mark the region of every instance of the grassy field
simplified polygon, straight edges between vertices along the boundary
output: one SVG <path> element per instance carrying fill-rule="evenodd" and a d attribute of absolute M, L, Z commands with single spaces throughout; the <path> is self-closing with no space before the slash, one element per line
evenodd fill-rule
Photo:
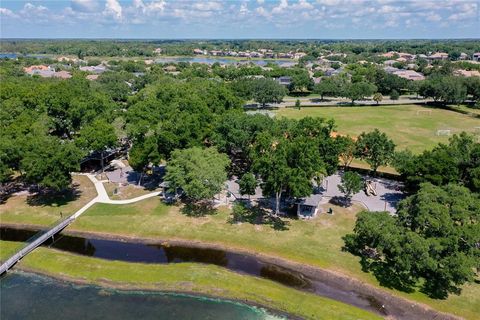
<path fill-rule="evenodd" d="M 437 130 L 444 129 L 450 129 L 452 134 L 464 131 L 475 133 L 475 127 L 480 127 L 480 119 L 453 111 L 436 108 L 432 108 L 414 105 L 394 106 L 352 107 L 348 106 L 342 107 L 307 107 L 300 110 L 292 108 L 282 108 L 277 111 L 277 115 L 292 118 L 301 118 L 307 116 L 331 118 L 335 119 L 340 133 L 354 135 L 358 135 L 364 131 L 370 131 L 376 128 L 384 132 L 393 139 L 399 149 L 409 149 L 413 152 L 418 153 L 426 149 L 430 149 L 438 143 L 448 141 L 448 136 L 436 136 Z"/>
<path fill-rule="evenodd" d="M 162 205 L 157 199 L 148 199 L 137 203 L 123 206 L 103 204 L 96 204 L 69 228 L 78 231 L 106 233 L 136 237 L 146 237 L 162 239 L 181 239 L 206 242 L 250 251 L 263 253 L 314 266 L 324 268 L 344 274 L 376 286 L 380 286 L 377 280 L 370 274 L 362 271 L 358 258 L 341 250 L 343 243 L 342 236 L 352 231 L 359 207 L 344 208 L 333 206 L 334 215 L 321 215 L 311 221 L 293 220 L 286 220 L 288 230 L 278 231 L 267 225 L 256 225 L 245 223 L 232 225 L 228 223 L 229 211 L 221 208 L 216 214 L 202 217 L 191 217 L 182 213 L 178 207 Z M 464 286 L 461 296 L 452 295 L 446 300 L 434 300 L 419 292 L 407 293 L 386 289 L 400 296 L 430 305 L 434 309 L 459 315 L 472 320 L 480 313 L 480 284 Z"/>
<path fill-rule="evenodd" d="M 186 263 L 171 265 L 156 265 L 103 260 L 89 257 L 84 257 L 45 248 L 39 248 L 22 260 L 19 266 L 58 276 L 81 280 L 93 284 L 106 284 L 121 288 L 148 289 L 191 292 L 250 302 L 268 306 L 274 309 L 300 316 L 306 319 L 381 319 L 375 315 L 366 311 L 332 300 L 292 289 L 267 280 L 234 273 L 217 266 Z M 0 246 L 1 251 L 8 251 L 12 243 L 1 241 Z"/>
<path fill-rule="evenodd" d="M 119 200 L 130 199 L 157 191 L 160 191 L 160 189 L 153 190 L 149 190 L 130 184 L 126 186 L 118 186 L 118 184 L 109 182 L 104 182 L 104 186 L 110 199 L 115 200 Z M 117 188 L 117 194 L 114 193 Z"/>
<path fill-rule="evenodd" d="M 72 214 L 86 204 L 97 195 L 94 185 L 90 181 L 86 176 L 73 176 L 73 182 L 76 187 L 73 194 L 48 198 L 39 199 L 28 195 L 18 195 L 10 197 L 5 203 L 0 205 L 0 223 L 19 223 L 41 225 L 50 225 L 61 218 L 60 213 L 62 212 L 63 217 Z"/>

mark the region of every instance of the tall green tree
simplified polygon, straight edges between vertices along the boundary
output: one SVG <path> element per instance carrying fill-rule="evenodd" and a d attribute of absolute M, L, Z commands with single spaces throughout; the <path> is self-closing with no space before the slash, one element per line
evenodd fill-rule
<path fill-rule="evenodd" d="M 476 274 L 474 270 L 480 268 L 480 252 L 478 246 L 480 242 L 480 202 L 479 197 L 464 187 L 452 184 L 442 187 L 437 187 L 430 184 L 422 184 L 418 193 L 400 202 L 396 217 L 384 212 L 363 212 L 359 214 L 353 233 L 344 237 L 346 249 L 361 256 L 367 269 L 379 274 L 388 274 L 390 284 L 405 289 L 413 289 L 423 278 L 424 291 L 437 298 L 444 298 L 451 292 L 458 293 L 462 284 L 474 281 Z"/>
<path fill-rule="evenodd" d="M 355 156 L 356 152 L 356 144 L 354 140 L 349 136 L 339 136 L 335 138 L 335 143 L 337 144 L 339 152 L 339 158 L 344 168 L 347 168 L 352 162 Z"/>
<path fill-rule="evenodd" d="M 378 92 L 374 94 L 372 99 L 376 102 L 377 106 L 383 99 L 383 97 L 381 93 Z"/>
<path fill-rule="evenodd" d="M 253 97 L 256 102 L 260 103 L 264 107 L 269 103 L 278 103 L 282 102 L 283 98 L 287 92 L 284 86 L 272 79 L 257 79 L 253 86 Z"/>
<path fill-rule="evenodd" d="M 284 131 L 281 133 L 273 134 L 268 132 L 261 134 L 257 140 L 254 151 L 255 151 L 253 169 L 262 179 L 261 187 L 264 195 L 275 195 L 275 214 L 280 214 L 280 203 L 283 193 L 288 191 L 289 195 L 296 198 L 311 195 L 313 188 L 312 181 L 319 173 L 324 171 L 324 164 L 321 157 L 316 139 L 306 136 L 288 137 L 288 133 Z"/>
<path fill-rule="evenodd" d="M 395 147 L 394 143 L 385 133 L 381 133 L 377 128 L 374 131 L 367 133 L 364 132 L 360 134 L 356 143 L 357 147 L 356 156 L 365 161 L 370 165 L 373 171 L 373 174 L 375 174 L 379 166 L 386 165 L 393 159 Z"/>
<path fill-rule="evenodd" d="M 373 95 L 377 90 L 376 86 L 368 82 L 360 81 L 362 82 L 357 82 L 347 85 L 344 91 L 343 95 L 348 98 L 351 99 L 351 103 L 354 104 L 356 100 L 360 100 L 365 98 L 365 97 Z"/>
<path fill-rule="evenodd" d="M 325 96 L 336 97 L 339 93 L 339 89 L 340 89 L 338 85 L 333 77 L 330 77 L 322 79 L 318 84 L 314 84 L 313 92 L 320 95 L 322 101 L 323 100 Z"/>
<path fill-rule="evenodd" d="M 101 161 L 102 171 L 104 168 L 104 152 L 108 149 L 116 146 L 117 142 L 117 137 L 115 133 L 115 129 L 113 125 L 102 119 L 96 119 L 91 123 L 83 127 L 79 132 L 79 136 L 76 141 L 81 148 L 87 152 L 95 151 L 100 152 L 101 156 Z"/>
<path fill-rule="evenodd" d="M 256 188 L 258 184 L 257 180 L 254 174 L 250 173 L 245 173 L 238 182 L 239 186 L 239 190 L 241 195 L 248 195 L 249 199 L 251 195 L 255 195 L 256 189 Z"/>
<path fill-rule="evenodd" d="M 474 137 L 465 133 L 451 137 L 448 144 L 440 144 L 431 150 L 427 150 L 417 156 L 410 153 L 402 153 L 396 156 L 396 160 L 394 163 L 395 168 L 402 176 L 409 190 L 417 190 L 422 182 L 428 182 L 438 186 L 450 183 L 459 183 L 466 186 L 475 192 L 480 192 L 480 143 L 475 142 Z"/>
<path fill-rule="evenodd" d="M 350 171 L 348 171 L 343 174 L 341 178 L 341 182 L 338 186 L 339 189 L 344 195 L 346 201 L 350 202 L 353 195 L 357 193 L 361 190 L 363 185 L 363 181 L 361 177 L 358 173 Z"/>
<path fill-rule="evenodd" d="M 224 188 L 224 184 L 227 179 L 226 169 L 230 162 L 227 155 L 219 153 L 215 148 L 209 148 L 203 149 L 199 147 L 188 148 L 190 149 L 176 150 L 174 151 L 167 165 L 167 172 L 165 176 L 165 181 L 168 181 L 170 190 L 174 191 L 181 188 L 187 197 L 193 201 L 197 201 L 211 199 Z"/>
<path fill-rule="evenodd" d="M 27 182 L 37 184 L 42 187 L 56 191 L 60 191 L 68 188 L 71 183 L 71 172 L 80 170 L 80 161 L 85 154 L 71 142 L 48 136 L 38 136 L 36 137 L 31 137 L 29 147 L 21 161 L 20 169 L 24 172 L 24 176 Z"/>

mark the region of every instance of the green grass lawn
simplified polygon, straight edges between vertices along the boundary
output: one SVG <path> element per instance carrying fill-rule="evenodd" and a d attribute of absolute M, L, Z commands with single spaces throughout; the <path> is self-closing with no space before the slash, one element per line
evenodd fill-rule
<path fill-rule="evenodd" d="M 288 220 L 288 230 L 277 231 L 266 225 L 254 225 L 247 223 L 233 225 L 228 223 L 229 213 L 227 209 L 218 210 L 217 214 L 203 217 L 190 217 L 181 213 L 178 207 L 162 205 L 157 199 L 148 199 L 137 203 L 128 205 L 95 204 L 68 229 L 78 231 L 116 234 L 126 236 L 165 239 L 180 239 L 206 242 L 276 256 L 290 260 L 335 271 L 379 287 L 378 281 L 370 274 L 362 271 L 358 258 L 341 250 L 343 243 L 342 236 L 352 231 L 357 213 L 361 208 L 353 207 L 347 209 L 333 206 L 334 216 L 321 214 L 315 219 L 307 221 L 297 220 Z M 461 296 L 452 295 L 446 300 L 434 300 L 419 292 L 406 293 L 384 288 L 386 290 L 409 299 L 430 305 L 434 309 L 459 315 L 472 320 L 480 313 L 480 284 L 465 285 Z"/>
<path fill-rule="evenodd" d="M 57 196 L 52 198 L 42 198 L 41 200 L 31 196 L 25 195 L 18 195 L 10 197 L 6 202 L 0 205 L 0 223 L 10 223 L 40 225 L 50 225 L 61 218 L 60 211 L 64 217 L 72 214 L 86 204 L 97 195 L 94 185 L 91 182 L 86 176 L 73 176 L 73 182 L 75 186 L 74 195 Z"/>
<path fill-rule="evenodd" d="M 432 108 L 414 105 L 403 105 L 401 106 L 370 106 L 352 107 L 348 106 L 340 107 L 305 107 L 300 110 L 292 108 L 282 108 L 277 111 L 278 116 L 298 119 L 306 116 L 332 118 L 336 121 L 339 133 L 354 135 L 358 135 L 364 131 L 368 132 L 376 128 L 384 132 L 393 139 L 399 149 L 409 149 L 413 152 L 419 153 L 426 149 L 430 149 L 440 142 L 448 142 L 448 136 L 436 136 L 437 130 L 442 129 L 450 129 L 452 134 L 464 131 L 472 133 L 476 132 L 475 127 L 480 127 L 480 119 L 453 111 L 436 108 Z"/>
<path fill-rule="evenodd" d="M 307 319 L 381 319 L 374 314 L 339 302 L 289 288 L 267 280 L 231 272 L 217 266 L 188 263 L 164 265 L 145 264 L 103 260 L 89 257 L 85 257 L 46 248 L 39 248 L 23 259 L 18 265 L 44 273 L 74 279 L 78 279 L 91 284 L 106 284 L 121 288 L 149 289 L 158 290 L 191 292 L 251 302 L 263 305 Z M 0 251 L 8 250 L 12 243 L 0 241 Z"/>

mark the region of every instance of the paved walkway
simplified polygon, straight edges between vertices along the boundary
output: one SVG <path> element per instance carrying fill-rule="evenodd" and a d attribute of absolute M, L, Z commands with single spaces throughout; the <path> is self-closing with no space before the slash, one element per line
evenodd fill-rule
<path fill-rule="evenodd" d="M 351 100 L 343 98 L 332 98 L 328 97 L 327 99 L 323 101 L 318 97 L 313 98 L 311 97 L 298 97 L 302 105 L 313 106 L 351 106 Z M 430 99 L 426 99 L 411 97 L 402 97 L 397 100 L 392 100 L 388 97 L 384 97 L 382 101 L 378 103 L 379 106 L 386 105 L 393 105 L 416 104 L 420 103 L 424 104 L 433 101 Z M 281 103 L 275 104 L 269 104 L 273 107 L 291 107 L 295 106 L 297 98 L 291 97 L 285 97 Z M 371 99 L 365 99 L 363 100 L 356 100 L 354 104 L 360 106 L 362 105 L 377 106 L 377 102 L 376 102 Z"/>
<path fill-rule="evenodd" d="M 149 198 L 157 196 L 161 194 L 161 192 L 154 192 L 137 197 L 131 199 L 119 200 L 114 200 L 110 199 L 103 184 L 103 182 L 98 180 L 94 175 L 90 174 L 85 174 L 91 181 L 95 187 L 97 192 L 97 196 L 94 200 L 99 203 L 118 204 L 128 204 L 140 201 Z"/>
<path fill-rule="evenodd" d="M 155 192 L 140 196 L 135 198 L 123 200 L 111 200 L 108 195 L 102 182 L 95 178 L 95 175 L 89 174 L 79 174 L 82 175 L 86 175 L 94 185 L 97 192 L 97 196 L 80 209 L 70 216 L 65 219 L 63 219 L 50 229 L 39 236 L 38 238 L 31 242 L 26 244 L 22 249 L 17 252 L 4 262 L 0 267 L 0 274 L 4 273 L 14 265 L 21 259 L 51 237 L 62 230 L 67 227 L 72 223 L 82 214 L 93 205 L 96 203 L 123 204 L 127 204 L 136 202 L 159 195 L 161 192 Z"/>
<path fill-rule="evenodd" d="M 400 190 L 401 183 L 391 180 L 379 178 L 368 178 L 374 181 L 373 183 L 376 187 L 377 196 L 367 196 L 363 189 L 353 196 L 352 200 L 361 204 L 367 209 L 371 211 L 387 211 L 393 214 L 395 213 L 398 202 L 405 197 L 404 193 Z M 321 202 L 321 204 L 325 204 L 329 202 L 331 198 L 338 197 L 343 197 L 343 193 L 338 189 L 338 185 L 342 182 L 340 173 L 329 176 L 324 179 L 323 186 L 319 191 L 324 198 Z M 237 198 L 247 198 L 245 196 L 240 195 L 238 183 L 236 182 L 234 177 L 233 179 L 226 182 L 229 191 Z M 251 196 L 251 200 L 258 200 L 263 198 L 262 192 L 260 187 L 257 187 L 256 194 Z M 368 176 L 361 176 L 365 179 Z"/>
<path fill-rule="evenodd" d="M 373 183 L 376 187 L 377 196 L 367 196 L 363 190 L 352 196 L 352 200 L 360 203 L 371 211 L 387 211 L 391 213 L 395 213 L 398 202 L 405 197 L 404 193 L 400 190 L 401 183 L 391 180 L 379 178 L 368 178 L 374 181 Z M 325 197 L 331 198 L 334 197 L 343 197 L 343 195 L 338 188 L 338 186 L 341 182 L 341 175 L 336 174 L 325 178 L 321 194 Z M 366 179 L 366 176 L 362 177 Z"/>

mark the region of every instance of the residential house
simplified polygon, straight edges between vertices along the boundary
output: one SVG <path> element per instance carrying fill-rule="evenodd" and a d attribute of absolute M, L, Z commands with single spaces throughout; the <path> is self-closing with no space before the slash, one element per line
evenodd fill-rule
<path fill-rule="evenodd" d="M 254 52 L 254 51 L 250 53 L 250 57 L 255 58 L 263 58 L 263 54 L 259 52 Z"/>
<path fill-rule="evenodd" d="M 91 75 L 87 75 L 86 78 L 88 80 L 93 81 L 98 79 L 99 75 L 97 74 L 89 74 Z"/>
<path fill-rule="evenodd" d="M 459 57 L 459 60 L 468 60 L 468 58 L 469 56 L 465 53 L 462 52 Z"/>
<path fill-rule="evenodd" d="M 197 48 L 193 50 L 193 53 L 196 55 L 206 55 L 206 51 L 204 50 L 202 50 Z"/>
<path fill-rule="evenodd" d="M 177 74 L 178 73 L 176 67 L 172 65 L 170 65 L 163 68 L 163 70 L 167 73 L 173 74 Z"/>
<path fill-rule="evenodd" d="M 297 60 L 307 55 L 305 52 L 296 52 L 293 56 L 293 58 Z"/>
<path fill-rule="evenodd" d="M 264 57 L 270 59 L 276 58 L 275 57 L 275 53 L 271 51 L 268 51 L 264 53 Z"/>
<path fill-rule="evenodd" d="M 82 71 L 98 74 L 100 74 L 106 71 L 106 67 L 102 65 L 97 65 L 99 66 L 85 66 L 78 68 Z"/>
<path fill-rule="evenodd" d="M 415 64 L 413 63 L 407 64 L 407 69 L 414 70 L 415 70 L 419 67 Z"/>
<path fill-rule="evenodd" d="M 412 61 L 414 60 L 416 56 L 412 54 L 408 53 L 399 52 L 398 54 L 400 58 L 405 59 L 405 61 Z M 398 59 L 397 60 L 398 62 Z"/>
<path fill-rule="evenodd" d="M 278 58 L 287 59 L 291 59 L 293 58 L 293 54 L 289 53 L 278 53 L 277 56 Z"/>
<path fill-rule="evenodd" d="M 390 74 L 394 74 L 392 73 L 399 71 L 400 69 L 394 67 L 388 66 L 386 67 L 384 67 L 383 70 L 388 73 Z"/>
<path fill-rule="evenodd" d="M 476 52 L 478 53 L 474 53 L 472 56 L 472 60 L 480 62 L 480 52 Z"/>
<path fill-rule="evenodd" d="M 290 85 L 292 80 L 291 77 L 287 76 L 282 76 L 276 79 L 278 83 L 285 86 L 289 86 Z"/>
<path fill-rule="evenodd" d="M 391 74 L 397 75 L 397 76 L 405 79 L 414 81 L 423 80 L 425 79 L 425 76 L 422 74 L 413 70 L 399 70 L 394 72 Z"/>
<path fill-rule="evenodd" d="M 280 63 L 279 66 L 279 67 L 284 68 L 290 68 L 295 66 L 298 64 L 295 62 L 282 62 L 284 63 Z"/>
<path fill-rule="evenodd" d="M 24 72 L 28 74 L 32 74 L 35 71 L 54 71 L 50 66 L 42 65 L 31 65 L 33 66 L 25 67 L 23 68 Z"/>
<path fill-rule="evenodd" d="M 477 70 L 467 70 L 459 69 L 461 70 L 457 70 L 453 71 L 453 74 L 458 76 L 469 77 L 475 76 L 476 77 L 480 77 L 480 72 Z"/>
<path fill-rule="evenodd" d="M 432 54 L 426 58 L 431 61 L 440 60 L 447 60 L 449 56 L 447 53 L 441 52 L 437 52 L 433 54 Z"/>
<path fill-rule="evenodd" d="M 60 72 L 55 72 L 53 75 L 53 77 L 63 79 L 68 79 L 72 77 L 71 73 L 66 71 L 58 71 Z"/>
<path fill-rule="evenodd" d="M 390 59 L 394 57 L 396 54 L 397 56 L 397 52 L 393 51 L 388 52 L 383 54 L 380 54 L 381 57 L 389 58 Z"/>
<path fill-rule="evenodd" d="M 329 69 L 326 69 L 324 73 L 325 73 L 325 76 L 335 76 L 340 74 L 343 70 L 342 68 L 337 69 L 331 68 L 327 68 Z"/>
<path fill-rule="evenodd" d="M 217 50 L 211 50 L 210 53 L 211 55 L 216 56 L 223 56 L 223 51 Z"/>
<path fill-rule="evenodd" d="M 155 50 L 154 48 L 154 53 L 158 55 L 160 55 L 162 53 L 162 49 L 160 48 L 156 48 Z"/>
<path fill-rule="evenodd" d="M 382 63 L 386 66 L 392 66 L 399 61 L 393 60 L 387 60 Z"/>

